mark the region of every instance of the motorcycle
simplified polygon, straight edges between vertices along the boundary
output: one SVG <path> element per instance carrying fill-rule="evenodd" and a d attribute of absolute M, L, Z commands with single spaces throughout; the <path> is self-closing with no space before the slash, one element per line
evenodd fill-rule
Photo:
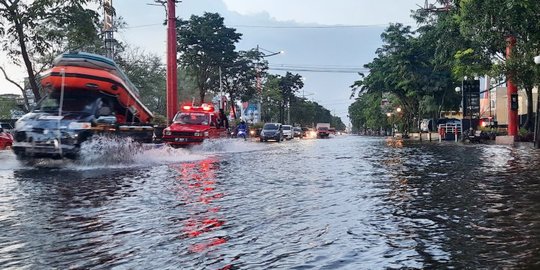
<path fill-rule="evenodd" d="M 244 129 L 238 129 L 237 136 L 237 138 L 241 138 L 241 137 L 245 139 L 243 140 L 247 140 L 247 131 Z"/>

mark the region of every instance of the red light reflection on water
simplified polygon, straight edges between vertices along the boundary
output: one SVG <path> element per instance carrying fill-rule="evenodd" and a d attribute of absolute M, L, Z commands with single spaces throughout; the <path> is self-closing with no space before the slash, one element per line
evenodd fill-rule
<path fill-rule="evenodd" d="M 196 239 L 202 236 L 206 233 L 216 231 L 224 225 L 225 221 L 219 213 L 221 208 L 217 203 L 219 199 L 223 198 L 224 194 L 217 191 L 216 184 L 216 178 L 217 162 L 213 159 L 206 159 L 204 160 L 190 163 L 186 163 L 170 166 L 180 173 L 176 178 L 178 184 L 177 186 L 180 198 L 185 204 L 184 206 L 189 213 L 190 217 L 183 222 L 182 231 L 182 238 Z M 198 242 L 189 246 L 188 250 L 192 252 L 203 252 L 212 247 L 218 246 L 227 242 L 227 237 L 221 236 L 217 236 L 209 239 L 202 239 Z"/>

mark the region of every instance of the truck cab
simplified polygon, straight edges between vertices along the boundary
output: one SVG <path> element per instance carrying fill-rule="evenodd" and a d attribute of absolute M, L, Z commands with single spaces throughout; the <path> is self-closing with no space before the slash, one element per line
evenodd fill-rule
<path fill-rule="evenodd" d="M 205 103 L 200 106 L 194 106 L 188 105 L 182 106 L 181 111 L 178 112 L 173 119 L 173 123 L 163 130 L 163 142 L 174 147 L 179 147 L 200 144 L 207 139 L 226 138 L 228 133 L 228 124 L 224 114 L 216 111 L 213 105 Z"/>
<path fill-rule="evenodd" d="M 317 123 L 316 128 L 317 137 L 320 138 L 328 138 L 330 134 L 330 123 Z"/>

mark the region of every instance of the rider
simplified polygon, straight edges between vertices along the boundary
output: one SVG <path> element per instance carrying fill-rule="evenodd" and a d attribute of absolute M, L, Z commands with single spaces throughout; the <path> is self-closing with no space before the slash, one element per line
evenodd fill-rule
<path fill-rule="evenodd" d="M 243 130 L 245 135 L 247 132 L 247 125 L 245 121 L 243 120 L 242 120 L 237 127 L 237 134 L 238 132 L 238 131 Z"/>

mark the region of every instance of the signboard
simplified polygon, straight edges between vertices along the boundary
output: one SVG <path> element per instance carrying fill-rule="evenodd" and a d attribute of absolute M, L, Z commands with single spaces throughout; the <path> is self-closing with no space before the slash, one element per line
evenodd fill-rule
<path fill-rule="evenodd" d="M 469 80 L 463 82 L 462 100 L 463 108 L 463 117 L 477 118 L 481 117 L 480 116 L 480 80 Z"/>

